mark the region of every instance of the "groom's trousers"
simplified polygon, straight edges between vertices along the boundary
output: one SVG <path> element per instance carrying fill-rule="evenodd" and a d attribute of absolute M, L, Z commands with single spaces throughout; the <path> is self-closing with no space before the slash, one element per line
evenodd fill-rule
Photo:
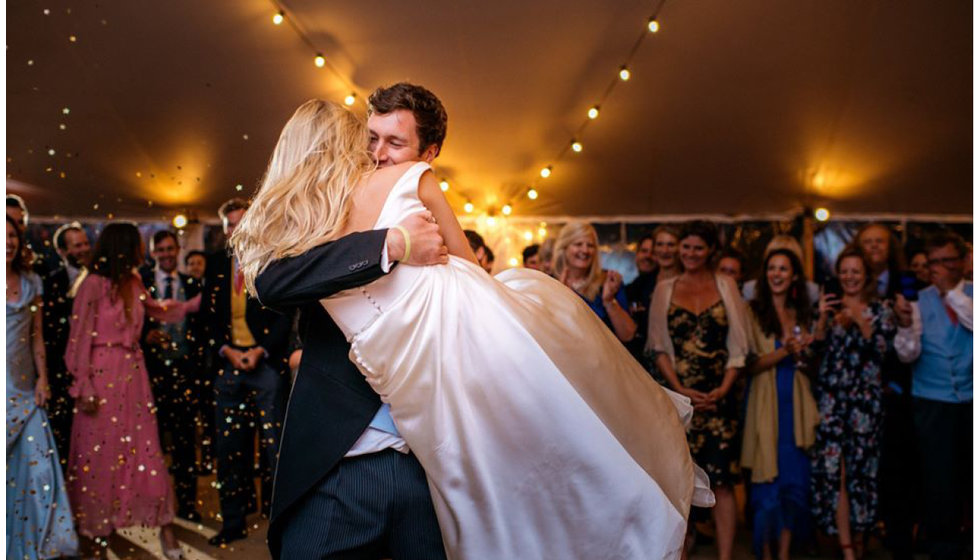
<path fill-rule="evenodd" d="M 279 559 L 375 560 L 386 558 L 394 560 L 437 560 L 445 558 L 444 547 L 424 471 L 414 455 L 388 450 L 344 459 L 298 502 L 282 515 Z"/>

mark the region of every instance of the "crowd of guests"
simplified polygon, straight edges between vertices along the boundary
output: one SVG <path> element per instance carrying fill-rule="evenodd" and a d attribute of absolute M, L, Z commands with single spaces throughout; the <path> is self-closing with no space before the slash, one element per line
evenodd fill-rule
<path fill-rule="evenodd" d="M 580 295 L 660 383 L 690 398 L 695 411 L 688 434 L 692 454 L 711 479 L 717 502 L 711 513 L 719 559 L 732 557 L 737 515 L 733 486 L 745 481 L 748 491 L 746 518 L 752 527 L 754 552 L 760 558 L 789 558 L 794 539 L 810 548 L 817 533 L 835 536 L 844 560 L 862 558 L 869 537 L 879 536 L 895 558 L 910 558 L 916 550 L 928 550 L 933 558 L 961 558 L 971 521 L 972 409 L 972 311 L 971 250 L 957 234 L 943 231 L 930 237 L 910 256 L 907 270 L 897 238 L 882 224 L 867 224 L 837 257 L 834 277 L 820 287 L 806 278 L 803 250 L 795 237 L 776 235 L 765 249 L 758 278 L 744 278 L 746 256 L 720 245 L 719 232 L 710 222 L 697 221 L 676 228 L 664 225 L 638 241 L 635 256 L 637 278 L 624 287 L 619 273 L 600 269 L 597 232 L 585 223 L 567 223 L 553 247 L 532 245 L 523 251 L 524 265 L 550 274 Z M 706 519 L 696 511 L 691 522 Z"/>
<path fill-rule="evenodd" d="M 246 516 L 256 511 L 268 514 L 275 460 L 289 386 L 287 360 L 292 320 L 264 308 L 246 294 L 236 261 L 225 249 L 210 255 L 192 250 L 183 256 L 187 274 L 177 271 L 181 236 L 166 229 L 149 238 L 150 264 L 139 228 L 129 221 L 106 223 L 93 244 L 78 222 L 59 227 L 51 240 L 61 262 L 54 270 L 44 270 L 26 240 L 27 208 L 19 197 L 7 195 L 7 556 L 19 558 L 104 557 L 109 537 L 119 528 L 139 525 L 160 528 L 160 549 L 172 560 L 185 557 L 173 531 L 174 518 L 200 522 L 198 478 L 216 472 L 222 529 L 208 541 L 216 547 L 246 537 Z M 231 199 L 218 210 L 226 236 L 231 234 L 249 205 L 245 200 Z"/>
<path fill-rule="evenodd" d="M 884 225 L 868 224 L 836 259 L 835 277 L 820 287 L 807 279 L 802 248 L 794 237 L 776 236 L 765 249 L 758 278 L 745 278 L 746 256 L 721 244 L 717 228 L 707 221 L 659 227 L 636 243 L 637 277 L 627 285 L 619 273 L 601 268 L 597 231 L 585 222 L 571 222 L 552 240 L 523 250 L 524 265 L 547 273 L 578 294 L 657 381 L 690 399 L 695 411 L 688 434 L 692 455 L 710 477 L 718 505 L 692 514 L 691 546 L 696 522 L 712 522 L 719 559 L 731 559 L 738 511 L 735 486 L 744 482 L 748 487 L 747 515 L 758 557 L 788 559 L 794 542 L 808 547 L 816 533 L 835 535 L 844 560 L 860 559 L 869 536 L 880 535 L 895 557 L 910 558 L 919 542 L 937 559 L 961 557 L 972 477 L 972 282 L 966 279 L 969 249 L 955 233 L 937 233 L 905 262 L 896 239 Z M 80 223 L 61 225 L 52 238 L 61 265 L 41 271 L 24 236 L 28 209 L 18 197 L 7 195 L 7 557 L 100 556 L 114 530 L 134 525 L 160 527 L 161 548 L 168 559 L 184 557 L 173 532 L 174 518 L 201 521 L 198 477 L 217 473 L 222 528 L 209 542 L 217 547 L 247 536 L 246 515 L 268 512 L 272 478 L 291 377 L 302 356 L 302 315 L 281 316 L 248 295 L 235 257 L 226 250 L 185 252 L 179 273 L 180 235 L 164 229 L 149 238 L 149 263 L 140 230 L 132 222 L 109 222 L 93 243 Z M 230 236 L 248 208 L 248 201 L 232 198 L 218 210 L 224 233 Z M 494 255 L 478 234 L 467 231 L 472 250 L 489 273 Z"/>

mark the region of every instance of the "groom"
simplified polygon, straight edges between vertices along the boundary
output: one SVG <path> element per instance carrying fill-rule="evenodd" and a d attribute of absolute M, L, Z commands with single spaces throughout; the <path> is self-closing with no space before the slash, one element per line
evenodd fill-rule
<path fill-rule="evenodd" d="M 317 301 L 340 291 L 368 284 L 384 275 L 405 253 L 405 240 L 397 229 L 354 233 L 294 257 L 272 262 L 256 279 L 257 298 L 265 305 L 279 309 L 301 307 L 307 329 L 302 333 L 304 352 L 287 410 L 276 473 L 268 541 L 273 557 L 291 559 L 324 558 L 427 560 L 445 558 L 440 531 L 423 469 L 398 433 L 388 411 L 347 356 L 351 345 Z M 428 90 L 416 85 L 401 83 L 376 90 L 369 98 L 370 149 L 380 167 L 408 161 L 432 161 L 438 154 L 445 136 L 447 117 L 440 100 Z M 416 266 L 448 262 L 446 247 L 428 213 L 419 213 L 401 223 L 408 230 L 411 246 L 408 262 Z"/>

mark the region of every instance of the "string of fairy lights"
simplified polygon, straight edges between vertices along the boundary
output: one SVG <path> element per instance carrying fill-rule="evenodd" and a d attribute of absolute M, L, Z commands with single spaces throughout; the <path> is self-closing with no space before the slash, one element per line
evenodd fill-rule
<path fill-rule="evenodd" d="M 607 86 L 587 109 L 582 122 L 569 140 L 565 142 L 555 156 L 542 167 L 535 178 L 529 182 L 522 195 L 533 202 L 541 196 L 540 189 L 542 182 L 553 175 L 561 161 L 571 154 L 580 154 L 584 150 L 583 139 L 586 129 L 597 120 L 603 107 L 616 87 L 629 81 L 633 74 L 633 62 L 639 50 L 647 38 L 658 33 L 661 27 L 658 17 L 667 0 L 656 0 L 652 11 L 629 51 L 611 77 Z M 272 23 L 277 26 L 285 24 L 292 29 L 309 50 L 315 67 L 325 69 L 344 85 L 348 93 L 342 101 L 349 107 L 360 101 L 366 105 L 366 99 L 356 93 L 357 88 L 330 61 L 323 50 L 318 47 L 283 3 L 272 0 L 273 12 L 271 16 Z M 514 201 L 509 201 L 496 208 L 485 208 L 485 213 L 492 218 L 499 211 L 504 216 L 510 216 L 514 210 Z M 466 214 L 472 214 L 478 209 L 471 198 L 463 196 L 463 209 Z M 451 189 L 449 180 L 444 177 L 439 180 L 442 192 L 447 192 Z"/>

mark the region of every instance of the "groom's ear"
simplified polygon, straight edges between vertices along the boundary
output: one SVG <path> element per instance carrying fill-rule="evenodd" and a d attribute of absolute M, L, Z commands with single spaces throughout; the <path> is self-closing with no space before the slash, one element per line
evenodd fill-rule
<path fill-rule="evenodd" d="M 430 144 L 426 149 L 421 152 L 420 156 L 420 160 L 427 163 L 431 163 L 439 153 L 439 147 L 435 144 Z"/>

